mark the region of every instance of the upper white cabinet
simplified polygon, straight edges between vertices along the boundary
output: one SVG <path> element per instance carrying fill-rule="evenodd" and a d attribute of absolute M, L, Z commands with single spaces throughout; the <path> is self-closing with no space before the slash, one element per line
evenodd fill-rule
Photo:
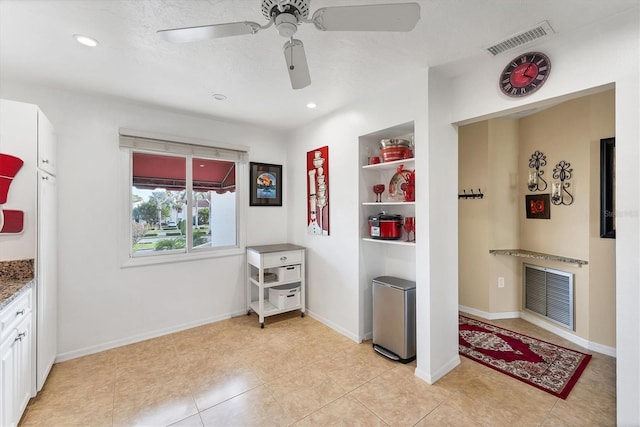
<path fill-rule="evenodd" d="M 38 110 L 37 119 L 38 139 L 37 146 L 38 168 L 52 175 L 56 175 L 57 162 L 56 147 L 56 138 L 54 129 L 51 123 L 43 113 Z"/>

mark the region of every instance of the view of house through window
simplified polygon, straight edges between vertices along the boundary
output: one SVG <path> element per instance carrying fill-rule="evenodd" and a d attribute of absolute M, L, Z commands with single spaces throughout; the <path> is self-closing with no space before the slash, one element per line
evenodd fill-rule
<path fill-rule="evenodd" d="M 131 221 L 132 240 L 131 255 L 138 256 L 189 252 L 221 247 L 232 247 L 237 244 L 236 219 L 236 162 L 184 155 L 172 155 L 132 151 Z"/>

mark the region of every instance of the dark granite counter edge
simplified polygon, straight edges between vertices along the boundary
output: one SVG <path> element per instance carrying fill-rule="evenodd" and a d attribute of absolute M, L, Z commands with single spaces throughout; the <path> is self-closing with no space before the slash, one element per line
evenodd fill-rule
<path fill-rule="evenodd" d="M 499 255 L 504 255 L 538 259 L 576 264 L 580 266 L 588 264 L 588 261 L 573 258 L 530 251 L 518 249 L 493 249 L 488 251 L 490 254 Z"/>

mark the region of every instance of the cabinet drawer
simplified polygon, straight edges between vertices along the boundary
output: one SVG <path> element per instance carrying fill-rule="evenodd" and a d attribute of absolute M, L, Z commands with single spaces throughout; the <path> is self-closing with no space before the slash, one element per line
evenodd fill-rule
<path fill-rule="evenodd" d="M 298 264 L 302 264 L 302 251 L 285 251 L 281 252 L 273 252 L 264 254 L 263 259 L 263 266 L 266 268 L 291 265 Z"/>
<path fill-rule="evenodd" d="M 21 321 L 31 315 L 32 305 L 32 289 L 28 289 L 13 301 L 0 312 L 0 339 L 4 339 L 5 335 L 11 332 L 12 329 Z"/>

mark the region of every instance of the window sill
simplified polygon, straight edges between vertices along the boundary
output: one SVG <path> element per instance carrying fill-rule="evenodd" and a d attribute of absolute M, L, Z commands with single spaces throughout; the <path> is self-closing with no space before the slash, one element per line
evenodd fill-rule
<path fill-rule="evenodd" d="M 233 248 L 197 251 L 189 253 L 185 253 L 161 255 L 155 255 L 134 257 L 130 257 L 124 260 L 121 264 L 121 268 L 128 268 L 163 264 L 172 263 L 187 262 L 206 259 L 226 257 L 229 256 L 242 255 L 246 254 L 244 248 L 235 247 Z"/>

